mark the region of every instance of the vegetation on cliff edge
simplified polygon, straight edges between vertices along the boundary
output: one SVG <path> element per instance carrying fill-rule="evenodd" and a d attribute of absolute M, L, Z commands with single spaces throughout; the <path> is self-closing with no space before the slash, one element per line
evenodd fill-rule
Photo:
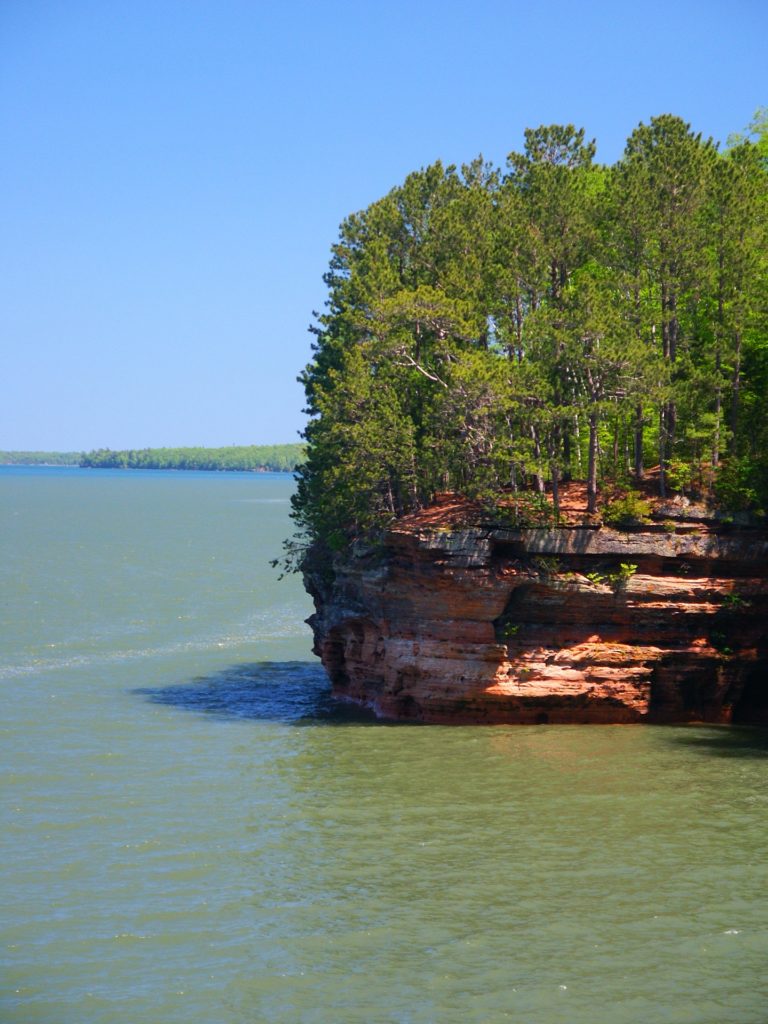
<path fill-rule="evenodd" d="M 660 495 L 692 491 L 731 509 L 765 509 L 768 502 L 768 188 L 768 118 L 763 110 L 750 127 L 750 136 L 733 138 L 723 152 L 674 115 L 656 117 L 632 131 L 620 160 L 610 167 L 595 162 L 595 144 L 571 124 L 526 130 L 524 151 L 510 153 L 504 171 L 478 159 L 458 169 L 439 162 L 409 175 L 401 185 L 342 223 L 326 276 L 329 300 L 314 326 L 314 357 L 302 375 L 307 397 L 307 461 L 301 466 L 292 514 L 300 532 L 288 546 L 287 564 L 300 568 L 308 545 L 332 551 L 429 501 L 436 491 L 453 490 L 491 502 L 501 492 L 551 494 L 556 514 L 561 481 L 586 480 L 588 512 L 596 511 L 599 489 L 642 482 L 653 465 Z"/>

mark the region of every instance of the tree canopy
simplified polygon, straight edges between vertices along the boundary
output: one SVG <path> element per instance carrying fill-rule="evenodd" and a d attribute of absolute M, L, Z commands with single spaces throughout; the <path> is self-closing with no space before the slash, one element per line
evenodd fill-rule
<path fill-rule="evenodd" d="M 314 357 L 302 374 L 307 400 L 307 459 L 301 468 L 292 513 L 300 530 L 293 564 L 300 565 L 306 546 L 336 549 L 429 501 L 437 491 L 452 490 L 483 499 L 503 491 L 551 491 L 556 505 L 560 481 L 586 480 L 589 512 L 595 511 L 601 486 L 642 480 L 653 466 L 661 497 L 683 487 L 733 508 L 765 509 L 768 498 L 768 248 L 768 156 L 765 112 L 758 112 L 748 135 L 733 137 L 724 151 L 669 113 L 637 126 L 613 167 L 595 163 L 595 144 L 571 124 L 526 130 L 523 151 L 510 153 L 504 170 L 477 159 L 459 168 L 438 162 L 408 175 L 401 185 L 342 223 L 326 276 L 328 303 L 314 325 Z"/>

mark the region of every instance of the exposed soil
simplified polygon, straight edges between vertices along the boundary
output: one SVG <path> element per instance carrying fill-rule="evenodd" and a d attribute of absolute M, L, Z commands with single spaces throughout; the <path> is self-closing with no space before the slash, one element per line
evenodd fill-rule
<path fill-rule="evenodd" d="M 650 504 L 650 527 L 663 531 L 665 521 L 670 529 L 672 523 L 678 532 L 711 532 L 719 527 L 715 512 L 702 501 L 678 495 L 662 499 L 658 495 L 659 468 L 655 467 L 647 471 L 645 479 L 631 488 Z M 477 527 L 489 523 L 489 512 L 479 503 L 455 492 L 438 492 L 431 504 L 398 520 L 396 529 L 408 532 L 424 529 L 458 529 L 464 527 Z M 598 492 L 598 512 L 591 516 L 587 511 L 588 500 L 586 483 L 582 481 L 570 481 L 559 485 L 560 519 L 558 525 L 562 527 L 599 526 L 601 522 L 601 511 L 610 501 L 626 492 L 619 489 Z M 512 491 L 502 493 L 497 502 L 499 507 L 514 507 L 516 498 Z M 548 487 L 544 497 L 553 508 L 552 487 Z"/>

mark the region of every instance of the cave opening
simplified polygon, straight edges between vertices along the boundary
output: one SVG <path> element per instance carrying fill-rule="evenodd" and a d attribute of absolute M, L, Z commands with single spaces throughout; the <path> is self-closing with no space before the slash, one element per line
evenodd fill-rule
<path fill-rule="evenodd" d="M 732 716 L 732 724 L 749 725 L 768 725 L 768 674 L 764 662 L 755 666 L 748 675 L 740 697 L 733 709 Z"/>

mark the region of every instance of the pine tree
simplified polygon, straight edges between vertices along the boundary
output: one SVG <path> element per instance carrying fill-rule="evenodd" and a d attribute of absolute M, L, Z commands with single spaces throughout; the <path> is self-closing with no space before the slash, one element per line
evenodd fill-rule
<path fill-rule="evenodd" d="M 425 504 L 437 490 L 453 489 L 490 502 L 504 489 L 550 491 L 557 516 L 561 481 L 573 473 L 587 481 L 588 512 L 596 512 L 601 481 L 643 480 L 648 455 L 658 453 L 660 491 L 695 488 L 735 509 L 768 506 L 768 255 L 768 171 L 764 117 L 751 126 L 758 141 L 741 140 L 721 155 L 680 119 L 666 114 L 634 129 L 618 164 L 608 169 L 593 164 L 595 145 L 570 124 L 526 131 L 524 152 L 510 154 L 506 177 L 479 158 L 459 169 L 438 163 L 411 174 L 386 196 L 343 221 L 325 278 L 329 300 L 314 326 L 314 357 L 302 376 L 307 398 L 307 459 L 300 471 L 292 514 L 302 535 L 292 552 L 297 567 L 309 550 L 330 552 L 382 529 L 394 518 Z"/>
<path fill-rule="evenodd" d="M 695 302 L 695 284 L 701 273 L 705 245 L 704 212 L 711 169 L 716 157 L 714 146 L 692 132 L 689 125 L 673 115 L 663 115 L 638 126 L 628 140 L 619 171 L 627 198 L 619 205 L 624 217 L 624 235 L 631 239 L 632 229 L 627 222 L 635 222 L 641 232 L 639 241 L 657 306 L 651 330 L 658 340 L 669 375 L 668 394 L 659 411 L 658 451 L 660 472 L 659 484 L 662 497 L 667 491 L 667 473 L 678 430 L 678 409 L 677 392 L 683 376 L 677 364 L 689 343 L 686 303 Z"/>

